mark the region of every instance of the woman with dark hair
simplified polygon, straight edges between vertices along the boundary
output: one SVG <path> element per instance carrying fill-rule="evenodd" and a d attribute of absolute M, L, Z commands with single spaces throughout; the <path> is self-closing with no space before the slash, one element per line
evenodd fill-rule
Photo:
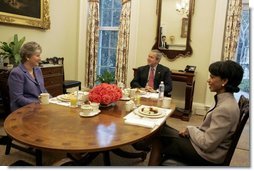
<path fill-rule="evenodd" d="M 161 162 L 161 157 L 175 159 L 194 166 L 203 165 L 201 166 L 208 165 L 209 166 L 221 164 L 224 160 L 232 140 L 232 136 L 236 129 L 239 119 L 239 109 L 238 104 L 233 94 L 235 92 L 240 92 L 238 86 L 241 82 L 243 75 L 243 69 L 239 64 L 233 61 L 228 60 L 226 61 L 221 61 L 213 63 L 209 66 L 210 77 L 207 82 L 209 86 L 210 91 L 217 93 L 214 97 L 216 103 L 208 111 L 202 123 L 199 127 L 193 126 L 188 126 L 184 131 L 178 131 L 171 127 L 166 125 L 162 129 L 159 136 L 153 142 L 153 147 L 149 163 L 149 165 L 159 165 Z"/>
<path fill-rule="evenodd" d="M 47 92 L 47 91 L 44 86 L 44 81 L 41 69 L 38 67 L 41 60 L 40 55 L 42 51 L 41 47 L 38 43 L 34 42 L 28 42 L 23 45 L 20 51 L 21 60 L 21 64 L 20 64 L 11 71 L 8 80 L 10 99 L 10 105 L 11 111 L 14 111 L 19 108 L 28 104 L 35 102 L 39 102 L 38 97 L 41 93 L 43 93 Z"/>

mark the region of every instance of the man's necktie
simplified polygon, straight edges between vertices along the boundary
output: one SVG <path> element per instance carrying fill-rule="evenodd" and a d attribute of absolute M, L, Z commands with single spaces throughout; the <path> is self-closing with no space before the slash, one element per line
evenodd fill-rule
<path fill-rule="evenodd" d="M 151 68 L 149 77 L 148 86 L 149 86 L 153 88 L 154 88 L 154 70 L 155 70 L 152 66 Z"/>

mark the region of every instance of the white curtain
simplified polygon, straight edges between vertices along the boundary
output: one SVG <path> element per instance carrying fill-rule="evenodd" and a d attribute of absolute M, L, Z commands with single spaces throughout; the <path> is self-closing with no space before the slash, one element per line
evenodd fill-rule
<path fill-rule="evenodd" d="M 122 9 L 120 19 L 120 25 L 118 35 L 117 51 L 116 56 L 116 78 L 117 82 L 121 82 L 125 84 L 126 85 L 127 78 L 128 64 L 129 44 L 130 25 L 131 9 L 131 0 L 122 0 Z"/>
<path fill-rule="evenodd" d="M 242 4 L 242 0 L 229 0 L 227 15 L 226 23 L 226 27 L 224 40 L 224 44 L 223 55 L 222 60 L 235 60 L 235 54 L 237 46 L 239 35 L 241 22 Z"/>
<path fill-rule="evenodd" d="M 97 60 L 98 52 L 99 32 L 99 0 L 88 0 L 89 2 L 89 12 L 87 30 L 87 54 L 86 61 L 85 82 L 85 86 L 87 87 L 93 87 L 96 79 L 96 72 Z"/>

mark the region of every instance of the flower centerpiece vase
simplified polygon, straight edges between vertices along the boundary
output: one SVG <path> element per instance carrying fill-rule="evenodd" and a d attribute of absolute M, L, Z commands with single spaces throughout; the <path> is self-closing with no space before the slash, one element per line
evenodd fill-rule
<path fill-rule="evenodd" d="M 114 84 L 102 83 L 93 88 L 89 93 L 88 97 L 89 101 L 99 103 L 101 108 L 110 107 L 114 106 L 116 104 L 115 102 L 122 98 L 122 90 Z"/>
<path fill-rule="evenodd" d="M 113 103 L 105 104 L 100 103 L 100 108 L 104 108 L 113 107 L 117 104 L 115 102 L 111 102 Z"/>

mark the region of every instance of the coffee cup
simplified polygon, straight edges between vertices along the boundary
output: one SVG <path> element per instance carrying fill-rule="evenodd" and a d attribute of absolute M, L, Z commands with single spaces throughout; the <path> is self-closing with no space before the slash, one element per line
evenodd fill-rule
<path fill-rule="evenodd" d="M 129 98 L 129 92 L 127 91 L 123 91 L 123 98 L 126 98 L 124 99 Z"/>
<path fill-rule="evenodd" d="M 93 109 L 92 108 L 90 105 L 82 105 L 81 107 L 83 114 L 83 115 L 87 115 L 91 112 L 92 112 Z"/>
<path fill-rule="evenodd" d="M 49 104 L 49 93 L 41 93 L 39 96 L 39 100 L 41 104 Z"/>
<path fill-rule="evenodd" d="M 131 100 L 132 101 L 127 101 L 125 104 L 125 110 L 128 112 L 132 110 L 134 106 L 134 102 Z"/>
<path fill-rule="evenodd" d="M 164 97 L 162 103 L 162 107 L 165 108 L 170 108 L 171 104 L 171 102 L 172 98 L 168 97 Z"/>
<path fill-rule="evenodd" d="M 85 102 L 89 101 L 88 100 L 88 98 L 89 92 L 83 92 L 83 97 L 82 98 L 84 99 L 81 99 Z"/>
<path fill-rule="evenodd" d="M 124 88 L 124 83 L 120 82 L 118 82 L 118 87 L 123 90 Z"/>
<path fill-rule="evenodd" d="M 130 95 L 130 97 L 134 97 L 136 93 L 137 89 L 135 87 L 134 89 L 130 89 L 129 97 Z"/>
<path fill-rule="evenodd" d="M 129 94 L 130 94 L 130 88 L 125 88 L 124 91 L 125 92 Z"/>
<path fill-rule="evenodd" d="M 99 109 L 99 104 L 101 103 L 91 102 L 90 105 L 91 106 L 93 111 L 98 111 Z"/>

